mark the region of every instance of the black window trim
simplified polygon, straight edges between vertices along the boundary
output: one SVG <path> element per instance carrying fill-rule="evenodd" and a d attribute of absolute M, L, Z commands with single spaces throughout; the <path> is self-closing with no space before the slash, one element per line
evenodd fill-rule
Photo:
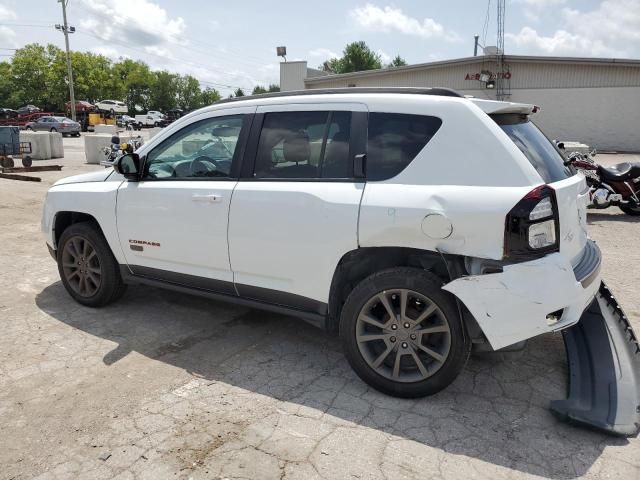
<path fill-rule="evenodd" d="M 265 182 L 278 182 L 297 183 L 301 182 L 366 183 L 366 178 L 356 178 L 352 173 L 351 177 L 335 178 L 257 178 L 254 175 L 260 137 L 266 114 L 273 113 L 287 113 L 319 111 L 325 110 L 309 110 L 302 108 L 298 110 L 278 110 L 256 113 L 249 135 L 240 176 L 240 181 Z M 329 122 L 335 112 L 351 112 L 349 151 L 349 159 L 353 160 L 356 154 L 366 152 L 367 125 L 368 111 L 356 111 L 348 109 L 342 110 L 327 108 L 329 115 Z M 361 139 L 364 138 L 364 145 Z"/>
<path fill-rule="evenodd" d="M 141 160 L 141 170 L 142 174 L 140 182 L 193 181 L 197 182 L 208 181 L 236 181 L 240 178 L 240 174 L 246 151 L 250 131 L 254 120 L 255 114 L 251 113 L 231 113 L 227 115 L 222 115 L 210 116 L 191 123 L 181 128 L 165 139 L 144 155 Z M 230 175 L 227 177 L 191 177 L 177 178 L 173 177 L 157 178 L 149 178 L 144 176 L 147 164 L 148 155 L 155 150 L 163 146 L 179 134 L 186 128 L 192 127 L 203 122 L 226 117 L 237 116 L 243 114 L 243 122 L 234 153 L 234 157 L 231 164 Z"/>

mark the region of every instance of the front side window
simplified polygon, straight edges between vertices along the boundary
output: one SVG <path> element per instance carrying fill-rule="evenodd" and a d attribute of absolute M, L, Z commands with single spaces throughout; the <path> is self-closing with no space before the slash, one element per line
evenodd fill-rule
<path fill-rule="evenodd" d="M 386 180 L 399 174 L 412 161 L 431 139 L 442 125 L 442 120 L 436 117 L 423 115 L 384 113 L 373 112 L 369 114 L 366 171 L 367 180 Z"/>
<path fill-rule="evenodd" d="M 243 124 L 244 115 L 232 115 L 234 116 L 216 117 L 200 121 L 187 126 L 162 143 L 148 154 L 145 166 L 145 179 L 157 179 L 206 178 L 210 179 L 230 177 L 232 163 L 234 159 L 240 134 Z"/>
<path fill-rule="evenodd" d="M 352 177 L 353 171 L 349 156 L 351 112 L 306 111 L 306 112 L 276 112 L 266 114 L 261 131 L 254 173 L 254 178 L 290 179 L 333 178 L 340 179 Z"/>

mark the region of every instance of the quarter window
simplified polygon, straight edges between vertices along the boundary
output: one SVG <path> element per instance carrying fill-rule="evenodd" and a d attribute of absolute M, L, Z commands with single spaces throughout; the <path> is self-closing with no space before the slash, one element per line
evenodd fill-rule
<path fill-rule="evenodd" d="M 374 113 L 369 114 L 368 131 L 367 160 L 367 180 L 383 180 L 391 178 L 400 173 L 412 161 L 431 139 L 442 125 L 442 120 L 436 117 L 421 115 L 386 113 Z"/>
<path fill-rule="evenodd" d="M 238 141 L 243 124 L 243 115 L 210 118 L 187 126 L 162 143 L 148 154 L 145 169 L 145 178 L 149 179 L 192 178 L 229 178 L 233 161 L 236 154 Z"/>
<path fill-rule="evenodd" d="M 352 178 L 352 165 L 350 161 L 349 147 L 351 112 L 306 111 L 306 112 L 276 112 L 266 114 L 260 136 L 254 172 L 254 178 L 293 179 L 332 178 Z"/>

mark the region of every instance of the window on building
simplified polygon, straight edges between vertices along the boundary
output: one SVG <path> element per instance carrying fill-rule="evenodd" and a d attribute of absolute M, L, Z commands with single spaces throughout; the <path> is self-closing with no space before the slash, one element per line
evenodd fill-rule
<path fill-rule="evenodd" d="M 380 113 L 374 112 L 369 114 L 367 157 L 367 180 L 383 180 L 391 178 L 399 174 L 412 161 L 431 139 L 442 125 L 442 120 L 436 117 L 422 115 L 387 113 Z"/>

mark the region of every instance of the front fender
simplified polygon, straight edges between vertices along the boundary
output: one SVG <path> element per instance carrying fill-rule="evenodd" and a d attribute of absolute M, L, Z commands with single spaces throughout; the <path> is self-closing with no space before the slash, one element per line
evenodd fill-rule
<path fill-rule="evenodd" d="M 44 205 L 41 226 L 46 243 L 52 248 L 56 250 L 54 229 L 56 216 L 61 212 L 75 212 L 89 215 L 97 221 L 117 261 L 122 264 L 126 262 L 118 240 L 116 218 L 116 210 L 117 192 L 121 182 L 117 181 L 101 182 L 75 183 L 55 185 L 48 191 Z"/>

